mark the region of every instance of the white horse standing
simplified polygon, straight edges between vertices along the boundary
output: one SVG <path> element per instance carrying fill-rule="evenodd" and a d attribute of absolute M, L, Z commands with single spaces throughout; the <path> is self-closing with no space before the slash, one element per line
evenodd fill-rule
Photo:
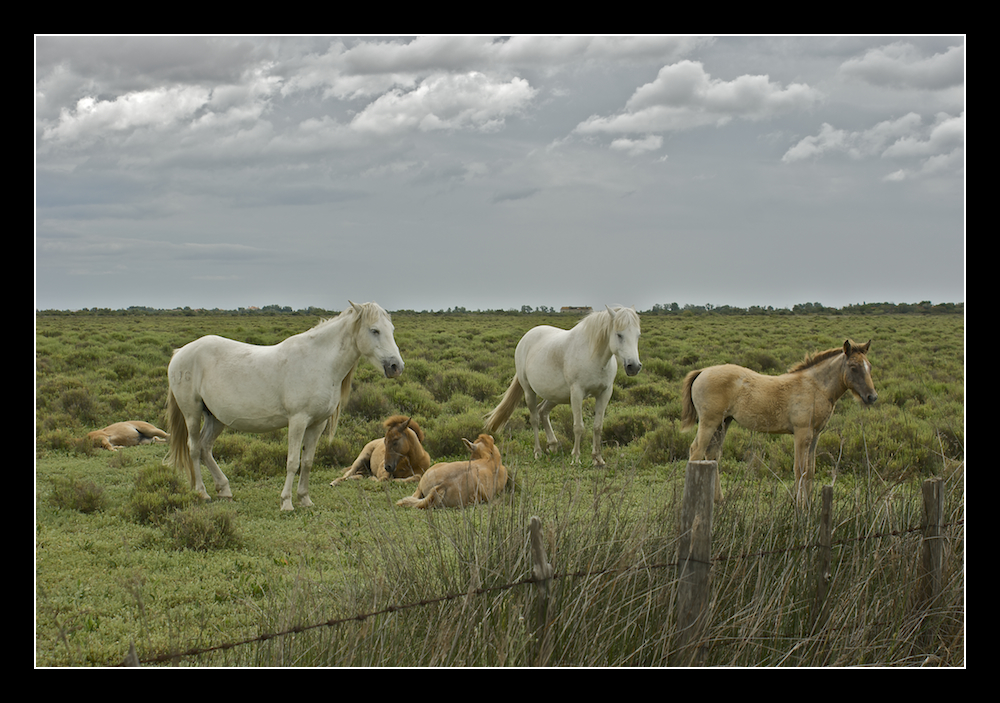
<path fill-rule="evenodd" d="M 541 418 L 547 440 L 548 451 L 554 450 L 558 445 L 549 417 L 552 408 L 559 404 L 570 403 L 574 419 L 574 447 L 572 453 L 573 463 L 579 462 L 581 440 L 585 429 L 582 418 L 582 407 L 585 397 L 592 396 L 596 399 L 593 427 L 593 463 L 599 467 L 605 464 L 601 452 L 601 435 L 606 407 L 611 397 L 619 360 L 628 376 L 635 376 L 642 368 L 637 348 L 640 331 L 639 316 L 633 308 L 606 306 L 606 310 L 591 313 L 569 331 L 545 325 L 534 327 L 524 334 L 515 351 L 516 374 L 499 405 L 486 416 L 485 428 L 493 434 L 503 427 L 518 404 L 522 395 L 529 409 L 536 459 L 542 454 L 537 427 Z"/>
<path fill-rule="evenodd" d="M 384 371 L 386 378 L 398 377 L 405 367 L 393 336 L 394 328 L 388 314 L 376 303 L 351 304 L 351 308 L 273 346 L 252 345 L 212 335 L 202 337 L 175 351 L 168 367 L 169 392 L 168 413 L 171 435 L 167 462 L 189 473 L 192 487 L 208 500 L 199 464 L 209 466 L 219 498 L 232 498 L 229 482 L 212 456 L 212 446 L 225 427 L 248 432 L 264 432 L 288 426 L 288 448 L 285 483 L 281 495 L 281 510 L 293 510 L 291 491 L 295 472 L 300 472 L 297 492 L 300 506 L 312 506 L 308 493 L 308 479 L 318 439 L 328 420 L 334 429 L 348 398 L 354 371 L 362 355 Z"/>

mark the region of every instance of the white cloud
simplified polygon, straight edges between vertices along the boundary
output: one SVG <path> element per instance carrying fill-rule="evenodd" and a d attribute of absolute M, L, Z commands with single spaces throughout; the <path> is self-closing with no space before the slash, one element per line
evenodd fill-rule
<path fill-rule="evenodd" d="M 766 75 L 742 75 L 731 81 L 713 78 L 698 61 L 681 61 L 661 68 L 656 79 L 638 88 L 627 102 L 624 113 L 609 117 L 593 116 L 578 125 L 575 131 L 585 134 L 605 132 L 625 133 L 679 130 L 714 124 L 723 125 L 735 118 L 759 120 L 796 110 L 810 108 L 824 98 L 821 92 L 804 84 L 794 83 L 784 87 L 774 82 Z"/>
<path fill-rule="evenodd" d="M 825 122 L 817 135 L 803 138 L 783 155 L 782 161 L 787 164 L 832 153 L 843 153 L 855 159 L 874 158 L 906 160 L 918 160 L 918 164 L 911 168 L 901 168 L 885 176 L 883 180 L 898 181 L 921 176 L 927 176 L 949 171 L 961 171 L 964 167 L 965 112 L 953 117 L 943 113 L 936 116 L 934 125 L 925 126 L 919 115 L 910 113 L 896 120 L 883 121 L 868 130 L 850 131 L 836 128 Z"/>
<path fill-rule="evenodd" d="M 870 129 L 851 132 L 841 129 L 837 129 L 827 123 L 822 124 L 819 134 L 803 138 L 786 152 L 781 161 L 788 163 L 832 152 L 846 153 L 853 158 L 861 158 L 882 155 L 888 144 L 912 135 L 920 129 L 922 121 L 919 115 L 911 112 L 901 118 L 880 122 Z"/>
<path fill-rule="evenodd" d="M 209 102 L 210 94 L 209 90 L 196 86 L 185 86 L 139 91 L 125 94 L 112 100 L 102 100 L 91 97 L 79 98 L 73 110 L 62 108 L 58 121 L 43 130 L 44 138 L 68 144 L 78 143 L 90 144 L 111 132 L 125 132 L 143 128 L 162 129 L 191 118 Z"/>
<path fill-rule="evenodd" d="M 457 75 L 439 75 L 423 80 L 416 89 L 406 92 L 396 89 L 381 96 L 370 104 L 352 120 L 351 128 L 358 131 L 385 135 L 412 130 L 473 129 L 481 131 L 492 131 L 502 127 L 505 117 L 522 111 L 537 93 L 524 78 L 515 78 L 505 82 L 478 72 Z"/>
<path fill-rule="evenodd" d="M 310 55 L 300 60 L 297 69 L 282 88 L 284 94 L 317 89 L 327 98 L 350 99 L 377 96 L 393 89 L 412 90 L 422 78 L 441 73 L 465 73 L 471 70 L 497 74 L 515 72 L 526 67 L 552 69 L 567 67 L 578 68 L 583 61 L 668 60 L 712 43 L 712 38 L 653 36 L 626 37 L 546 36 L 529 35 L 498 39 L 487 36 L 421 36 L 410 40 L 362 41 L 348 47 L 343 41 L 334 41 L 324 53 Z"/>
<path fill-rule="evenodd" d="M 610 146 L 611 149 L 623 151 L 632 157 L 650 151 L 654 151 L 662 148 L 662 137 L 658 135 L 651 135 L 642 139 L 634 140 L 626 138 L 621 138 L 613 140 Z"/>
<path fill-rule="evenodd" d="M 840 69 L 841 75 L 862 80 L 873 85 L 900 88 L 913 88 L 939 90 L 963 85 L 965 80 L 965 44 L 950 47 L 947 51 L 926 58 L 920 55 L 919 49 L 911 43 L 897 42 L 869 50 L 860 58 L 850 59 L 842 64 Z"/>
<path fill-rule="evenodd" d="M 903 136 L 886 149 L 882 154 L 883 158 L 904 157 L 925 157 L 949 152 L 955 149 L 964 147 L 965 133 L 965 112 L 956 117 L 942 113 L 938 115 L 936 123 L 931 129 L 926 139 L 919 134 L 910 134 Z"/>
<path fill-rule="evenodd" d="M 925 128 L 919 115 L 911 112 L 899 119 L 884 121 L 867 130 L 849 131 L 835 128 L 826 122 L 822 125 L 819 134 L 803 138 L 786 152 L 782 160 L 787 163 L 832 152 L 846 153 L 853 158 L 878 157 L 886 158 L 901 157 L 924 157 L 964 147 L 965 112 L 956 117 L 939 114 L 935 125 Z"/>

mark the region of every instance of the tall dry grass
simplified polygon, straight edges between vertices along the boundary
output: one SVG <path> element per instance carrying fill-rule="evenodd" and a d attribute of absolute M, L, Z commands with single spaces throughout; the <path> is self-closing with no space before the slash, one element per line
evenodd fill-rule
<path fill-rule="evenodd" d="M 539 589 L 526 581 L 532 569 L 527 527 L 537 508 L 530 479 L 524 487 L 493 504 L 465 510 L 427 513 L 430 539 L 420 544 L 400 542 L 394 524 L 373 520 L 366 528 L 379 532 L 377 551 L 357 555 L 351 580 L 335 583 L 304 579 L 261 609 L 261 632 L 276 632 L 307 623 L 337 623 L 231 650 L 209 661 L 218 665 L 333 666 L 658 666 L 679 663 L 674 625 L 676 616 L 676 529 L 680 494 L 626 502 L 630 480 L 569 482 L 558 501 L 548 503 L 543 518 L 548 558 L 554 569 L 546 620 L 539 619 Z M 835 486 L 834 527 L 830 586 L 822 618 L 816 604 L 817 510 L 799 511 L 780 489 L 754 480 L 737 486 L 717 509 L 714 522 L 711 613 L 701 646 L 704 666 L 964 666 L 964 496 L 960 471 L 947 481 L 947 568 L 943 594 L 928 608 L 917 602 L 915 592 L 920 545 L 920 508 L 919 487 L 910 482 L 882 490 L 863 480 Z M 334 609 L 328 597 L 335 592 L 341 600 Z"/>

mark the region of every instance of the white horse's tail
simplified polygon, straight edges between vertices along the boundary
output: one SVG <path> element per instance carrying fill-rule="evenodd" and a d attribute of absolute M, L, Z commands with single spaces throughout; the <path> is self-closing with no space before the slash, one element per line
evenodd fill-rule
<path fill-rule="evenodd" d="M 331 441 L 334 437 L 338 426 L 341 411 L 346 405 L 350 397 L 353 376 L 358 365 L 356 362 L 343 380 L 341 386 L 340 401 L 331 416 L 328 423 L 328 437 Z"/>
<path fill-rule="evenodd" d="M 187 475 L 192 489 L 195 485 L 194 466 L 190 452 L 187 426 L 184 416 L 179 407 L 172 391 L 168 391 L 167 421 L 170 435 L 168 455 L 164 458 L 164 463 L 173 466 Z"/>
<path fill-rule="evenodd" d="M 523 391 L 516 374 L 498 406 L 492 411 L 485 416 L 485 422 L 484 426 L 487 431 L 491 433 L 497 432 L 505 425 L 523 397 Z"/>

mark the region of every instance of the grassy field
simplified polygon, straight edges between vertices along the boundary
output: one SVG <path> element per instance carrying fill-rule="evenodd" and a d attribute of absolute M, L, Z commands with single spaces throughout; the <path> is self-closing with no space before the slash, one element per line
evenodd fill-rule
<path fill-rule="evenodd" d="M 141 418 L 165 428 L 166 367 L 172 350 L 206 333 L 267 345 L 311 327 L 319 318 L 303 316 L 38 316 L 36 325 L 36 663 L 45 666 L 118 664 L 133 640 L 141 658 L 236 640 L 481 587 L 488 594 L 281 638 L 179 663 L 251 665 L 523 665 L 538 661 L 538 640 L 530 630 L 531 589 L 487 590 L 529 576 L 526 523 L 535 514 L 545 522 L 553 565 L 560 574 L 671 562 L 678 507 L 691 432 L 679 431 L 680 382 L 690 369 L 732 361 L 766 373 L 781 373 L 808 352 L 872 339 L 873 378 L 881 400 L 867 410 L 845 396 L 819 442 L 817 483 L 835 486 L 835 538 L 858 545 L 840 550 L 829 624 L 821 637 L 808 622 L 807 555 L 799 549 L 782 558 L 719 561 L 713 569 L 716 597 L 710 665 L 964 663 L 964 538 L 950 539 L 948 598 L 938 612 L 945 625 L 933 645 L 923 645 L 910 601 L 914 541 L 869 539 L 920 525 L 918 481 L 935 474 L 948 478 L 948 514 L 958 520 L 964 515 L 964 319 L 957 315 L 792 315 L 782 316 L 644 315 L 640 351 L 645 368 L 632 379 L 620 371 L 604 427 L 606 470 L 569 465 L 573 418 L 567 406 L 552 413 L 562 451 L 535 461 L 524 407 L 497 438 L 504 460 L 517 477 L 518 489 L 487 507 L 430 514 L 394 506 L 413 486 L 357 482 L 328 487 L 391 413 L 411 414 L 424 427 L 433 460 L 462 458 L 462 436 L 473 438 L 513 375 L 513 348 L 526 329 L 543 322 L 567 328 L 576 320 L 558 315 L 396 314 L 396 340 L 407 366 L 402 378 L 391 380 L 363 361 L 336 437 L 322 440 L 313 472 L 313 508 L 282 515 L 278 509 L 286 449 L 283 431 L 258 436 L 226 432 L 216 444 L 216 457 L 232 483 L 234 502 L 199 505 L 162 465 L 163 444 L 105 453 L 85 446 L 86 432 L 117 421 Z M 644 665 L 670 662 L 673 571 L 655 568 L 601 581 L 591 577 L 558 579 L 558 629 L 543 662 L 561 665 Z M 733 425 L 720 464 L 727 501 L 717 509 L 714 552 L 730 555 L 789 549 L 812 541 L 816 515 L 799 513 L 790 506 L 792 438 L 751 433 Z"/>

